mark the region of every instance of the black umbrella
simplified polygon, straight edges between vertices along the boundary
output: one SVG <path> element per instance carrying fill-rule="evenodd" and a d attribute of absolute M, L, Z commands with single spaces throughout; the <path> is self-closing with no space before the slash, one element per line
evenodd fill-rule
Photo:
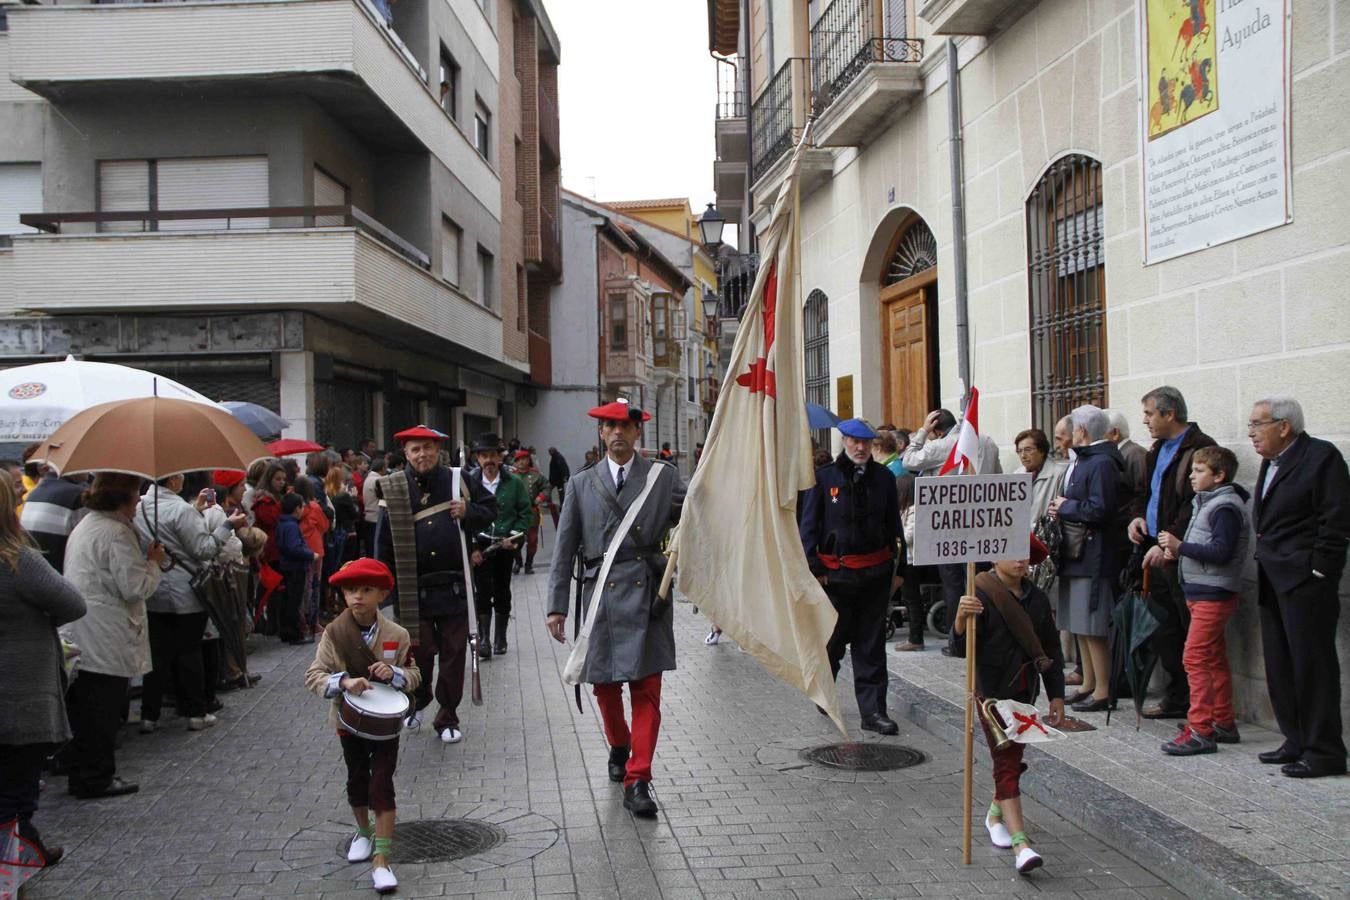
<path fill-rule="evenodd" d="M 1143 705 L 1148 685 L 1159 657 L 1151 645 L 1150 638 L 1159 628 L 1159 618 L 1153 610 L 1153 602 L 1149 596 L 1150 567 L 1144 565 L 1140 590 L 1127 590 L 1112 613 L 1113 631 L 1112 647 L 1113 665 L 1111 684 L 1111 699 L 1116 700 L 1116 686 L 1122 677 L 1129 687 L 1136 711 L 1136 730 L 1141 726 Z M 1111 718 L 1108 707 L 1107 724 Z"/>

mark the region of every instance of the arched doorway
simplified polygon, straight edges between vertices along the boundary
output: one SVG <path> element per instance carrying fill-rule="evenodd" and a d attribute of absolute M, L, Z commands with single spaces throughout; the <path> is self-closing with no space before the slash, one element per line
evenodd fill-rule
<path fill-rule="evenodd" d="M 934 235 L 920 216 L 911 214 L 899 224 L 885 256 L 880 277 L 880 294 L 882 349 L 883 420 L 904 428 L 914 428 L 922 423 L 926 414 L 939 405 L 939 378 L 937 344 L 937 245 Z"/>

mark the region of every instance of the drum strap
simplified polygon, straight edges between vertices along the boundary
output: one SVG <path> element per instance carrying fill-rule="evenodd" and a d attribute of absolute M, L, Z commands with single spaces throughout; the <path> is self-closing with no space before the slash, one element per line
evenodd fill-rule
<path fill-rule="evenodd" d="M 326 629 L 332 640 L 337 654 L 343 665 L 345 672 L 358 674 L 362 678 L 378 660 L 374 652 L 365 642 L 361 628 L 352 615 L 350 610 L 344 610 Z"/>
<path fill-rule="evenodd" d="M 396 579 L 399 588 L 397 606 L 399 623 L 408 630 L 411 643 L 415 645 L 419 642 L 419 615 L 418 560 L 414 519 L 407 476 L 403 473 L 395 473 L 381 480 L 394 553 Z"/>

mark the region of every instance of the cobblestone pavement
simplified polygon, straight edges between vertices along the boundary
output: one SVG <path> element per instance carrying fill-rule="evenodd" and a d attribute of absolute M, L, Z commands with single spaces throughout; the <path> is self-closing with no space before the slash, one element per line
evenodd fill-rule
<path fill-rule="evenodd" d="M 1126 700 L 1107 726 L 1105 713 L 1076 714 L 1099 730 L 1072 735 L 1072 740 L 1039 745 L 1039 749 L 1318 896 L 1345 897 L 1350 876 L 1350 777 L 1298 780 L 1282 776 L 1276 767 L 1258 763 L 1257 753 L 1281 746 L 1280 734 L 1250 723 L 1240 723 L 1241 744 L 1221 746 L 1217 754 L 1185 758 L 1169 757 L 1159 747 L 1176 734 L 1174 721 L 1144 721 L 1137 731 L 1132 703 Z M 920 653 L 889 651 L 890 672 L 958 706 L 964 695 L 964 662 L 941 655 L 930 640 L 930 648 Z"/>
<path fill-rule="evenodd" d="M 1048 864 L 1027 879 L 1014 875 L 1009 852 L 990 849 L 977 819 L 973 866 L 959 864 L 960 758 L 949 747 L 911 724 L 881 742 L 911 746 L 927 755 L 923 764 L 896 772 L 848 774 L 806 765 L 796 751 L 840 739 L 809 702 L 769 677 L 731 642 L 705 647 L 706 622 L 685 603 L 675 607 L 681 668 L 665 681 L 655 787 L 663 810 L 657 821 L 636 821 L 621 807 L 621 788 L 607 781 L 605 744 L 591 697 L 580 714 L 559 680 L 566 650 L 548 641 L 543 628 L 543 566 L 537 575 L 517 579 L 517 621 L 509 654 L 484 665 L 485 706 L 463 708 L 464 744 L 442 745 L 428 730 L 404 737 L 397 779 L 400 819 L 471 818 L 493 822 L 506 838 L 495 850 L 454 863 L 400 864 L 401 896 L 727 897 L 824 898 L 1059 894 L 1110 897 L 1181 897 L 1157 875 L 1028 798 L 1029 831 Z M 345 865 L 336 854 L 348 830 L 338 745 L 325 723 L 325 704 L 300 686 L 313 649 L 265 642 L 251 658 L 264 679 L 255 690 L 227 694 L 219 727 L 190 734 L 175 720 L 150 737 L 126 728 L 118 762 L 123 776 L 142 783 L 139 795 L 82 803 L 65 796 L 62 778 L 44 796 L 38 821 L 48 838 L 69 848 L 67 860 L 29 883 L 26 897 L 371 897 L 367 867 Z M 977 808 L 990 798 L 988 766 L 982 761 L 976 773 Z M 855 730 L 858 716 L 844 678 L 845 708 Z"/>

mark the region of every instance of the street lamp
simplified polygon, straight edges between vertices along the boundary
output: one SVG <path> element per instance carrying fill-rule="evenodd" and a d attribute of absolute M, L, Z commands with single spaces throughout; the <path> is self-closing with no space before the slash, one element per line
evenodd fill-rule
<path fill-rule="evenodd" d="M 705 322 L 714 321 L 718 318 L 720 299 L 719 295 L 709 287 L 705 287 L 705 291 L 702 300 L 702 305 L 704 314 Z"/>
<path fill-rule="evenodd" d="M 707 208 L 700 218 L 699 223 L 700 233 L 703 245 L 709 248 L 719 246 L 722 242 L 722 234 L 726 219 L 715 207 L 713 203 L 708 203 Z"/>

